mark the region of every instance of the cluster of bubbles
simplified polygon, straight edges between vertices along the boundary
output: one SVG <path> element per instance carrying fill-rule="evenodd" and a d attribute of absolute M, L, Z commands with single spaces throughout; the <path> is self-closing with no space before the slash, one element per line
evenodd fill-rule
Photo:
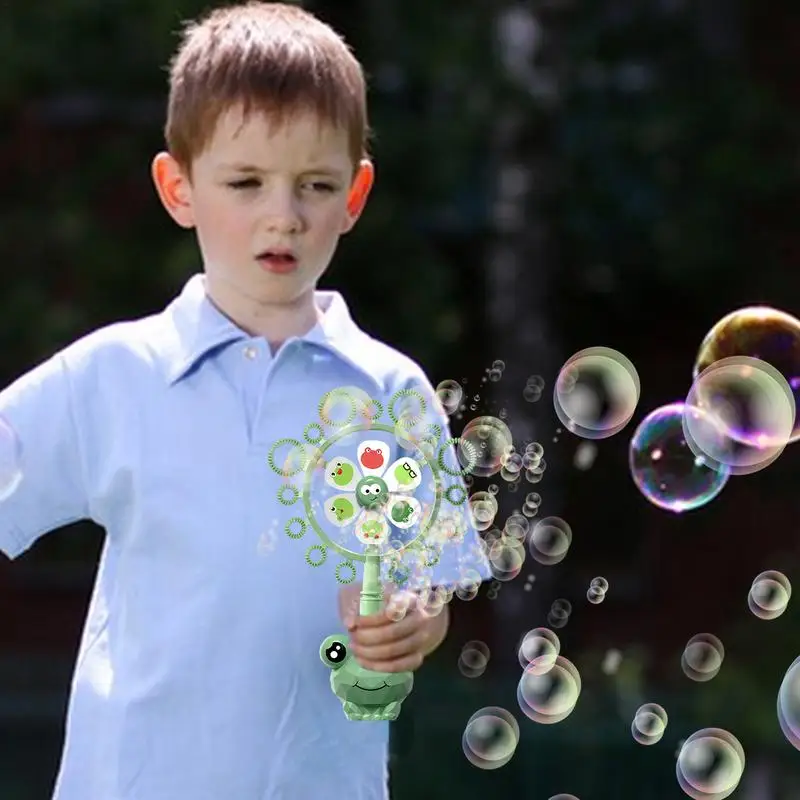
<path fill-rule="evenodd" d="M 593 578 L 587 590 L 587 600 L 591 603 L 596 605 L 601 603 L 604 600 L 609 587 L 609 583 L 604 577 L 599 576 L 594 578 Z"/>
<path fill-rule="evenodd" d="M 791 594 L 791 585 L 787 577 L 780 572 L 772 570 L 768 570 L 759 574 L 753 581 L 749 591 L 747 601 L 750 611 L 757 617 L 763 620 L 772 620 L 782 615 L 787 608 Z"/>
<path fill-rule="evenodd" d="M 661 509 L 679 513 L 698 508 L 716 498 L 732 476 L 748 475 L 764 469 L 777 459 L 788 444 L 800 439 L 800 423 L 796 411 L 800 382 L 800 320 L 784 312 L 765 306 L 752 306 L 732 312 L 713 325 L 700 344 L 692 370 L 692 381 L 686 397 L 652 410 L 636 428 L 629 447 L 629 466 L 635 484 L 646 499 Z M 603 439 L 618 433 L 630 422 L 639 400 L 640 384 L 634 365 L 617 350 L 595 346 L 575 353 L 561 368 L 554 389 L 554 409 L 560 421 L 570 432 L 587 440 Z"/>
<path fill-rule="evenodd" d="M 701 633 L 690 638 L 685 647 L 681 657 L 681 666 L 685 675 L 695 682 L 706 682 L 712 680 L 720 671 L 725 655 L 725 650 L 721 641 L 711 633 Z"/>
<path fill-rule="evenodd" d="M 490 649 L 485 643 L 479 640 L 473 640 L 466 643 L 459 654 L 458 667 L 461 674 L 468 678 L 476 678 L 483 675 L 488 665 L 490 657 Z"/>
<path fill-rule="evenodd" d="M 668 721 L 667 714 L 663 707 L 655 703 L 644 703 L 637 711 L 631 725 L 631 732 L 635 741 L 646 746 L 653 745 L 660 741 L 666 729 Z"/>
<path fill-rule="evenodd" d="M 743 748 L 737 738 L 727 731 L 719 728 L 705 728 L 690 735 L 681 745 L 676 762 L 676 776 L 681 789 L 694 800 L 723 800 L 728 797 L 736 790 L 743 774 L 745 765 L 745 757 Z"/>

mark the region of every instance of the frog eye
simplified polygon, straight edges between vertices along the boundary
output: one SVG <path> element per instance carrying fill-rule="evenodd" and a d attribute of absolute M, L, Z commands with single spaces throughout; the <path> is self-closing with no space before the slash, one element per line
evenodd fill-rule
<path fill-rule="evenodd" d="M 362 486 L 360 492 L 364 495 L 370 495 L 371 493 L 371 485 L 364 485 L 365 486 Z"/>
<path fill-rule="evenodd" d="M 320 655 L 321 659 L 326 666 L 332 669 L 336 669 L 344 663 L 348 656 L 347 642 L 347 638 L 340 635 L 334 635 L 326 638 L 323 642 L 320 648 Z"/>

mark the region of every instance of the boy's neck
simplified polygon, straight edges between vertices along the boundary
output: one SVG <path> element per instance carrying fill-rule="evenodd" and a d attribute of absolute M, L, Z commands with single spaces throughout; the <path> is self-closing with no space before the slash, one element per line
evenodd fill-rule
<path fill-rule="evenodd" d="M 316 303 L 314 290 L 310 291 L 290 303 L 272 304 L 263 304 L 248 298 L 226 296 L 226 292 L 212 289 L 206 280 L 206 291 L 208 299 L 218 310 L 251 336 L 264 338 L 269 344 L 274 354 L 285 341 L 291 338 L 304 336 L 321 320 L 323 313 Z"/>

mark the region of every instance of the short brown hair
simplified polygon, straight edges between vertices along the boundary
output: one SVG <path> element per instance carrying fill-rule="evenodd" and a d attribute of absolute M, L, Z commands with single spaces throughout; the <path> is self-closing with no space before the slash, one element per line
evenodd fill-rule
<path fill-rule="evenodd" d="M 180 165 L 189 172 L 194 159 L 202 153 L 212 137 L 219 117 L 232 107 L 241 106 L 246 117 L 252 110 L 264 112 L 278 125 L 299 111 L 314 111 L 322 121 L 347 130 L 354 167 L 366 156 L 369 136 L 364 73 L 360 64 L 344 41 L 334 30 L 310 13 L 295 5 L 251 1 L 215 9 L 202 18 L 185 24 L 181 45 L 170 62 L 168 111 L 164 132 L 168 150 Z"/>

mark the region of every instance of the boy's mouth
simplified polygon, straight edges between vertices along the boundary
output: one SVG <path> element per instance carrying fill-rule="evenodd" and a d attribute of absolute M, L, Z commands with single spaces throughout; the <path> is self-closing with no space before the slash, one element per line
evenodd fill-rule
<path fill-rule="evenodd" d="M 266 250 L 259 254 L 256 258 L 262 269 L 274 274 L 287 274 L 292 272 L 298 267 L 298 261 L 295 255 L 291 251 L 285 250 Z"/>

